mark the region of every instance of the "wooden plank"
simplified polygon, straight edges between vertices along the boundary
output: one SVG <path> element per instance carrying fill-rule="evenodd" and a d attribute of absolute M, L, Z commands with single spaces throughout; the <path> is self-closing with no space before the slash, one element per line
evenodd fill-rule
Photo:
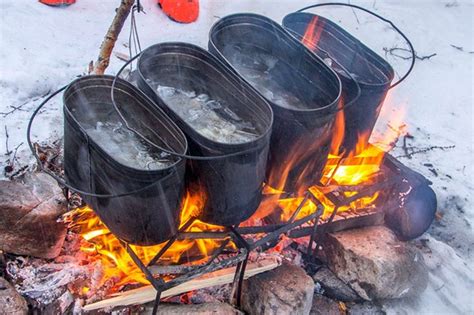
<path fill-rule="evenodd" d="M 199 278 L 186 282 L 162 292 L 161 297 L 164 298 L 171 296 L 178 295 L 186 292 L 224 284 L 232 283 L 234 278 L 235 271 L 235 267 L 227 268 L 204 275 Z M 84 306 L 83 311 L 90 311 L 108 307 L 127 306 L 137 304 L 143 304 L 154 300 L 156 296 L 156 291 L 151 285 L 117 294 L 114 297 L 90 304 Z M 250 277 L 273 269 L 279 266 L 281 264 L 275 259 L 265 259 L 258 262 L 248 264 L 244 277 L 246 279 Z"/>

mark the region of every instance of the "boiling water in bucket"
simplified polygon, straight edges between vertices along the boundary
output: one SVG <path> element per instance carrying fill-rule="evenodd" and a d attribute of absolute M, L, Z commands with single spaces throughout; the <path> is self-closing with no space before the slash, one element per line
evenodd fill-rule
<path fill-rule="evenodd" d="M 275 189 L 295 192 L 305 185 L 317 183 L 321 176 L 327 157 L 333 133 L 333 127 L 341 93 L 341 83 L 335 72 L 327 66 L 323 60 L 313 54 L 278 24 L 267 17 L 254 14 L 242 13 L 224 17 L 214 24 L 210 32 L 209 49 L 216 57 L 228 64 L 235 73 L 247 81 L 268 100 L 273 109 L 275 122 L 273 125 L 269 163 L 267 171 L 267 183 Z"/>
<path fill-rule="evenodd" d="M 187 177 L 204 190 L 207 198 L 203 213 L 199 214 L 200 219 L 206 222 L 222 225 L 233 225 L 238 224 L 248 218 L 254 213 L 261 201 L 273 118 L 273 113 L 267 102 L 249 85 L 208 52 L 194 45 L 182 43 L 162 43 L 150 47 L 144 50 L 138 61 L 139 87 L 169 114 L 186 135 L 190 146 L 190 152 L 194 157 L 189 160 Z"/>
<path fill-rule="evenodd" d="M 143 245 L 151 245 L 160 243 L 169 239 L 176 233 L 179 225 L 180 204 L 184 189 L 185 160 L 166 153 L 146 141 L 130 129 L 136 130 L 151 142 L 171 152 L 186 154 L 187 142 L 184 135 L 165 113 L 135 87 L 123 80 L 118 79 L 114 93 L 117 107 L 126 121 L 122 120 L 112 102 L 111 93 L 113 77 L 107 76 L 86 76 L 78 79 L 70 84 L 64 94 L 64 166 L 66 179 L 68 184 L 83 192 L 81 196 L 86 203 L 91 206 L 111 232 L 122 240 L 132 244 Z"/>

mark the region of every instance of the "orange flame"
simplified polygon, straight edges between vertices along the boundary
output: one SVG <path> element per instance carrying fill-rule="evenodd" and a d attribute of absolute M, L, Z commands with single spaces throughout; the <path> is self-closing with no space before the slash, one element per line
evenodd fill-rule
<path fill-rule="evenodd" d="M 302 43 L 306 46 L 310 48 L 316 48 L 321 36 L 323 28 L 322 25 L 318 25 L 318 20 L 319 20 L 317 16 L 314 16 L 308 25 L 308 26 L 305 31 L 305 33 L 302 39 Z"/>
<path fill-rule="evenodd" d="M 92 209 L 87 206 L 76 210 L 70 215 L 71 229 L 80 234 L 83 240 L 81 244 L 81 251 L 87 254 L 90 260 L 101 260 L 104 272 L 101 286 L 106 279 L 116 278 L 115 289 L 125 284 L 132 283 L 138 283 L 147 284 L 148 282 L 144 275 L 135 264 L 120 242 L 99 219 L 94 213 Z M 201 263 L 218 247 L 222 244 L 222 240 L 202 239 L 194 240 L 177 240 L 163 255 L 159 261 L 163 264 L 173 264 L 191 262 L 195 264 Z M 185 224 L 190 218 L 201 211 L 205 203 L 205 195 L 200 191 L 190 191 L 185 194 L 181 214 L 181 225 Z M 131 246 L 140 259 L 147 263 L 156 255 L 166 243 L 152 246 Z M 221 227 L 208 224 L 196 219 L 186 232 L 212 231 L 222 230 Z M 89 292 L 88 288 L 82 292 Z"/>

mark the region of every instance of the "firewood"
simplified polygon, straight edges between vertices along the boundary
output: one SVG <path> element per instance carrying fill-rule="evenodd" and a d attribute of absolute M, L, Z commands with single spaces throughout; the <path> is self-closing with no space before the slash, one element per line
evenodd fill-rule
<path fill-rule="evenodd" d="M 121 4 L 116 10 L 116 14 L 109 28 L 101 45 L 99 56 L 95 66 L 95 74 L 104 74 L 105 70 L 108 66 L 110 61 L 110 57 L 116 41 L 129 14 L 135 1 L 136 0 L 121 0 Z"/>
<path fill-rule="evenodd" d="M 199 278 L 186 282 L 162 292 L 161 298 L 177 295 L 190 291 L 206 288 L 219 285 L 231 284 L 234 278 L 235 267 L 230 268 L 227 268 L 204 275 Z M 83 311 L 90 311 L 108 307 L 106 308 L 111 308 L 119 306 L 126 306 L 136 304 L 143 304 L 154 300 L 156 296 L 156 290 L 150 285 L 144 287 L 120 293 L 111 298 L 90 304 L 83 307 Z M 258 262 L 250 263 L 247 266 L 244 277 L 246 279 L 253 276 L 273 269 L 279 266 L 281 263 L 274 259 L 265 259 Z"/>

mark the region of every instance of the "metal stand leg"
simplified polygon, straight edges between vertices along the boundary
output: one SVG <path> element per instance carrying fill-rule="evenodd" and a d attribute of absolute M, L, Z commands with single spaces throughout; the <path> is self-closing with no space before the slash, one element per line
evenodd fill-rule
<path fill-rule="evenodd" d="M 316 249 L 317 247 L 317 242 L 315 242 L 315 240 L 317 233 L 317 222 L 315 219 L 313 229 L 311 233 L 309 242 L 307 250 L 307 254 L 308 256 L 311 255 L 313 247 L 313 244 L 316 243 Z"/>
<path fill-rule="evenodd" d="M 310 239 L 307 250 L 307 255 L 312 255 L 310 254 L 316 255 L 319 241 L 318 243 L 319 238 L 317 237 L 318 235 L 318 227 L 319 219 L 323 212 L 324 207 L 322 205 L 318 204 L 317 215 L 313 222 L 313 228 L 310 237 Z M 314 251 L 312 250 L 313 244 L 315 244 L 315 248 Z"/>
<path fill-rule="evenodd" d="M 69 188 L 65 187 L 61 189 L 63 190 L 62 191 L 68 205 L 69 205 L 70 200 L 69 195 Z"/>
<path fill-rule="evenodd" d="M 152 313 L 152 315 L 156 315 L 158 310 L 159 305 L 161 297 L 161 291 L 157 291 L 157 292 L 154 303 Z"/>
<path fill-rule="evenodd" d="M 244 278 L 245 272 L 251 249 L 251 245 L 244 239 L 236 229 L 237 226 L 233 227 L 231 225 L 230 229 L 235 239 L 235 243 L 241 248 L 245 248 L 246 252 L 244 260 L 238 263 L 236 267 L 236 271 L 234 276 L 232 292 L 231 293 L 231 303 L 240 309 L 241 303 L 241 297 Z"/>
<path fill-rule="evenodd" d="M 243 284 L 245 273 L 246 268 L 248 261 L 249 256 L 249 252 L 247 252 L 245 259 L 237 265 L 236 274 L 234 280 L 234 281 L 237 280 L 235 292 L 235 296 L 234 298 L 236 307 L 239 308 L 241 307 L 241 300 Z"/>

